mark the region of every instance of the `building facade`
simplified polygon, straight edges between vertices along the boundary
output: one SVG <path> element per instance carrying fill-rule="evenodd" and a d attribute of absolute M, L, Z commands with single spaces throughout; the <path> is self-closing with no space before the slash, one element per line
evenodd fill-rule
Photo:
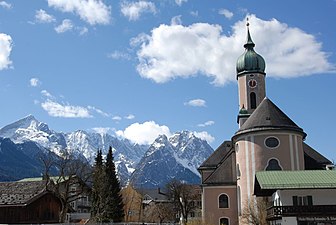
<path fill-rule="evenodd" d="M 244 45 L 245 51 L 238 59 L 236 65 L 240 109 L 237 117 L 238 129 L 230 141 L 226 141 L 220 146 L 215 151 L 199 168 L 202 179 L 203 201 L 203 220 L 210 224 L 218 225 L 241 224 L 246 224 L 243 219 L 243 214 L 249 206 L 255 204 L 254 187 L 254 180 L 256 172 L 261 171 L 279 170 L 290 171 L 313 169 L 323 169 L 331 162 L 305 143 L 306 133 L 296 124 L 269 99 L 266 94 L 265 70 L 266 66 L 265 60 L 254 49 L 255 45 L 252 40 L 249 30 L 249 24 L 247 24 L 247 37 Z"/>

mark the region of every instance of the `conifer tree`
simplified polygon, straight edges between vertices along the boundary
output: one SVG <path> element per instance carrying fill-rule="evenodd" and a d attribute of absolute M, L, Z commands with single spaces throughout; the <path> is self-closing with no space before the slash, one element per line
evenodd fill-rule
<path fill-rule="evenodd" d="M 104 221 L 109 222 L 107 221 L 120 222 L 123 220 L 124 216 L 124 206 L 122 197 L 121 192 L 120 183 L 117 177 L 112 149 L 112 147 L 110 147 L 108 153 L 106 157 L 105 170 L 105 186 L 104 195 L 105 202 Z"/>
<path fill-rule="evenodd" d="M 93 218 L 97 221 L 102 221 L 105 206 L 104 204 L 105 202 L 103 197 L 104 189 L 104 171 L 102 155 L 102 151 L 98 149 L 96 159 L 95 157 L 95 162 L 93 174 L 93 178 L 92 197 L 92 202 L 91 213 Z"/>

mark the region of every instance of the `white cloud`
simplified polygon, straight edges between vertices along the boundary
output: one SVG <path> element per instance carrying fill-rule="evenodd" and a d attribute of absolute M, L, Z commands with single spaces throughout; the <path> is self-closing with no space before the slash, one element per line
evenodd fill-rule
<path fill-rule="evenodd" d="M 9 58 L 12 48 L 12 40 L 11 36 L 8 35 L 3 33 L 0 33 L 0 70 L 11 68 L 12 62 Z"/>
<path fill-rule="evenodd" d="M 110 131 L 113 131 L 114 129 L 107 127 L 95 127 L 97 128 L 92 128 L 93 131 L 100 134 L 106 134 Z"/>
<path fill-rule="evenodd" d="M 114 116 L 113 115 L 112 120 L 119 121 L 123 119 L 119 116 Z"/>
<path fill-rule="evenodd" d="M 221 9 L 217 12 L 221 15 L 224 15 L 227 19 L 231 19 L 232 18 L 234 14 L 230 11 L 226 9 Z"/>
<path fill-rule="evenodd" d="M 125 119 L 131 120 L 135 118 L 136 117 L 132 114 L 130 114 L 126 116 Z"/>
<path fill-rule="evenodd" d="M 193 132 L 195 136 L 203 140 L 205 140 L 209 143 L 212 143 L 215 139 L 215 138 L 205 131 L 201 131 L 203 132 Z"/>
<path fill-rule="evenodd" d="M 189 100 L 189 101 L 184 103 L 184 105 L 198 107 L 205 107 L 206 105 L 206 101 L 202 99 L 192 99 L 194 100 Z"/>
<path fill-rule="evenodd" d="M 76 14 L 80 16 L 80 18 L 91 25 L 100 24 L 109 24 L 110 22 L 111 7 L 104 4 L 103 1 L 99 0 L 70 0 L 72 1 L 66 0 L 48 0 L 48 5 L 63 12 L 68 12 Z"/>
<path fill-rule="evenodd" d="M 56 102 L 49 99 L 42 103 L 41 104 L 42 108 L 51 116 L 55 117 L 74 118 L 88 118 L 92 117 L 89 112 L 88 109 L 85 108 L 80 106 L 64 105 L 61 104 Z"/>
<path fill-rule="evenodd" d="M 174 25 L 181 25 L 182 24 L 181 15 L 180 15 L 173 17 L 171 20 L 171 24 Z"/>
<path fill-rule="evenodd" d="M 175 3 L 180 6 L 181 6 L 183 2 L 187 2 L 189 0 L 175 0 Z"/>
<path fill-rule="evenodd" d="M 195 17 L 198 17 L 198 13 L 199 14 L 197 10 L 195 11 L 191 11 L 190 14 L 191 15 Z"/>
<path fill-rule="evenodd" d="M 157 124 L 153 121 L 148 121 L 141 124 L 137 123 L 135 123 L 126 128 L 124 131 L 120 130 L 116 132 L 117 135 L 121 137 L 126 138 L 130 140 L 135 143 L 142 144 L 150 144 L 159 136 L 157 135 L 163 134 L 167 136 L 171 136 L 171 132 L 167 126 L 163 125 L 162 126 Z"/>
<path fill-rule="evenodd" d="M 203 127 L 210 126 L 214 124 L 216 122 L 209 120 L 211 121 L 204 122 L 206 123 L 199 124 L 196 126 Z"/>
<path fill-rule="evenodd" d="M 11 4 L 6 2 L 7 1 L 0 1 L 0 6 L 7 9 L 9 9 L 13 6 Z"/>
<path fill-rule="evenodd" d="M 131 58 L 131 56 L 127 53 L 122 52 L 118 51 L 115 51 L 109 54 L 108 55 L 109 58 L 116 59 L 121 59 L 130 60 Z"/>
<path fill-rule="evenodd" d="M 49 23 L 54 22 L 57 20 L 53 17 L 55 16 L 49 15 L 45 10 L 39 9 L 41 10 L 37 10 L 35 14 L 35 20 L 40 23 Z"/>
<path fill-rule="evenodd" d="M 48 98 L 55 98 L 46 90 L 42 90 L 41 93 L 42 95 Z"/>
<path fill-rule="evenodd" d="M 79 34 L 82 35 L 89 33 L 88 32 L 88 28 L 86 27 L 77 27 L 78 31 L 79 29 Z"/>
<path fill-rule="evenodd" d="M 53 98 L 55 97 L 46 90 L 42 90 L 41 93 L 42 95 L 48 98 Z"/>
<path fill-rule="evenodd" d="M 121 11 L 124 16 L 129 17 L 127 18 L 131 21 L 135 21 L 138 20 L 143 13 L 148 12 L 154 14 L 155 14 L 157 10 L 154 3 L 153 2 L 141 1 L 143 0 L 136 2 L 131 2 L 123 1 L 121 4 Z"/>
<path fill-rule="evenodd" d="M 131 45 L 137 44 L 139 48 L 137 54 L 139 62 L 137 69 L 140 75 L 145 78 L 151 79 L 158 83 L 163 83 L 178 77 L 182 77 L 187 78 L 195 75 L 200 74 L 213 78 L 213 84 L 218 85 L 222 85 L 231 81 L 235 81 L 236 74 L 235 67 L 237 58 L 244 52 L 243 44 L 245 43 L 246 35 L 246 19 L 234 23 L 232 30 L 231 35 L 227 36 L 222 33 L 222 26 L 203 23 L 196 23 L 189 26 L 175 25 L 161 25 L 151 31 L 151 35 L 147 35 L 141 34 L 136 38 L 131 39 Z M 265 58 L 267 67 L 267 73 L 269 77 L 294 77 L 334 71 L 336 67 L 328 62 L 328 54 L 321 50 L 322 44 L 317 41 L 313 35 L 308 34 L 300 29 L 291 27 L 274 19 L 267 21 L 258 18 L 254 15 L 248 15 L 250 22 L 250 29 L 252 37 L 256 45 L 255 50 Z"/>
<path fill-rule="evenodd" d="M 66 19 L 65 18 L 62 22 L 62 24 L 58 25 L 60 26 L 55 27 L 55 31 L 58 33 L 63 33 L 65 32 L 73 29 L 73 25 L 71 21 L 72 20 Z"/>
<path fill-rule="evenodd" d="M 93 106 L 88 106 L 87 108 L 96 112 L 105 117 L 109 117 L 110 115 L 107 113 Z"/>
<path fill-rule="evenodd" d="M 41 84 L 41 83 L 38 78 L 31 78 L 30 81 L 30 86 L 35 87 L 42 85 Z"/>

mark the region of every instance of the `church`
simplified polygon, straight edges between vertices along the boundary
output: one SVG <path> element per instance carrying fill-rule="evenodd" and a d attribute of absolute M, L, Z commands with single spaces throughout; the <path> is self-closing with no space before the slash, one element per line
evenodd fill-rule
<path fill-rule="evenodd" d="M 265 70 L 266 66 L 265 59 L 254 50 L 255 45 L 251 37 L 249 29 L 249 23 L 247 23 L 247 37 L 244 45 L 245 51 L 237 60 L 236 67 L 239 97 L 239 105 L 240 109 L 237 118 L 237 122 L 239 127 L 230 140 L 223 142 L 208 159 L 203 162 L 198 169 L 201 175 L 202 197 L 202 217 L 206 224 L 223 225 L 250 224 L 243 221 L 244 209 L 256 204 L 255 195 L 255 185 L 256 173 L 263 171 L 290 171 L 325 170 L 332 163 L 304 142 L 307 134 L 294 122 L 274 103 L 266 95 Z"/>

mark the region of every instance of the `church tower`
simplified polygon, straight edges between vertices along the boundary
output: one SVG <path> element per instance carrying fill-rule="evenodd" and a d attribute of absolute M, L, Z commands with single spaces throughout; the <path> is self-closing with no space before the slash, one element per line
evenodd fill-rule
<path fill-rule="evenodd" d="M 237 118 L 240 128 L 246 120 L 253 112 L 265 97 L 266 96 L 265 85 L 265 62 L 262 56 L 261 56 L 254 51 L 255 44 L 252 40 L 249 29 L 249 23 L 247 23 L 247 34 L 246 43 L 244 44 L 245 52 L 238 58 L 236 66 L 238 84 L 239 98 L 239 106 L 240 110 Z"/>

